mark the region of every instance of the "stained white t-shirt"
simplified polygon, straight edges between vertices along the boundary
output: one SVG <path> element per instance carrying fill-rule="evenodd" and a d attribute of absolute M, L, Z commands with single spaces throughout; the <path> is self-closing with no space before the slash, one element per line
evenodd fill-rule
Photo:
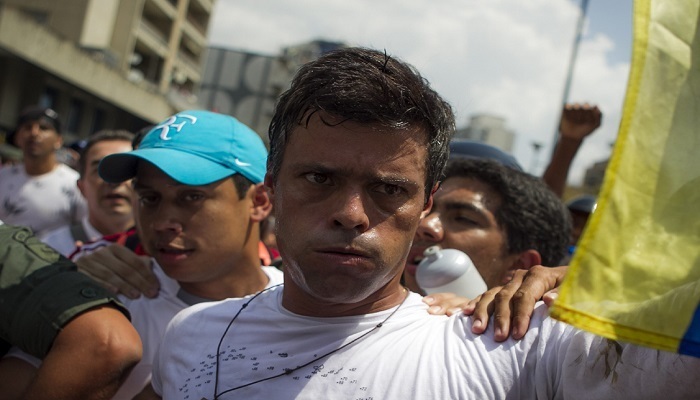
<path fill-rule="evenodd" d="M 213 399 L 218 375 L 217 398 L 284 399 L 469 399 L 636 398 L 699 398 L 700 389 L 693 386 L 700 360 L 625 344 L 620 357 L 610 342 L 548 318 L 543 303 L 536 309 L 528 332 L 522 340 L 493 341 L 493 327 L 482 335 L 471 334 L 471 319 L 462 315 L 450 317 L 429 315 L 420 295 L 412 294 L 393 316 L 380 327 L 368 333 L 395 310 L 388 310 L 368 315 L 331 318 L 317 318 L 295 315 L 281 306 L 283 289 L 277 287 L 257 297 L 230 323 L 246 300 L 230 300 L 196 305 L 176 315 L 165 334 L 154 367 L 152 381 L 154 389 L 166 399 Z M 270 378 L 298 366 L 304 367 L 278 377 Z M 338 351 L 333 351 L 354 340 L 358 340 Z M 673 368 L 679 362 L 684 368 Z M 250 385 L 233 391 L 229 389 Z"/>
<path fill-rule="evenodd" d="M 80 221 L 87 213 L 87 207 L 84 199 L 77 186 L 78 172 L 63 164 L 58 164 L 51 172 L 37 176 L 31 176 L 27 175 L 23 164 L 19 164 L 0 169 L 0 219 L 9 224 L 30 227 L 38 237 L 51 230 Z"/>

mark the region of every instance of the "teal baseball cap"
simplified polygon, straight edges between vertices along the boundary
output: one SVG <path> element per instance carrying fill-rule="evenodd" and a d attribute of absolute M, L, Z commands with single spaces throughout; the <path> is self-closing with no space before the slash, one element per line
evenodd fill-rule
<path fill-rule="evenodd" d="M 266 172 L 267 150 L 259 135 L 232 116 L 207 111 L 190 110 L 177 113 L 156 126 L 146 134 L 136 150 L 110 155 L 101 160 L 98 169 L 99 174 L 106 182 L 117 183 L 131 179 L 136 175 L 138 162 L 144 160 L 154 165 L 174 180 L 185 185 L 194 186 L 206 185 L 235 174 L 240 174 L 254 183 L 262 183 Z"/>

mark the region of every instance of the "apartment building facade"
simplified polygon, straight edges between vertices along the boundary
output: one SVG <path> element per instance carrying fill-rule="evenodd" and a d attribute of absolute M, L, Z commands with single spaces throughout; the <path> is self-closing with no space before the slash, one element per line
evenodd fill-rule
<path fill-rule="evenodd" d="M 28 105 L 38 104 L 54 108 L 63 118 L 66 134 L 82 138 L 102 128 L 118 128 L 136 130 L 150 123 L 154 123 L 179 110 L 199 107 L 195 95 L 201 80 L 202 69 L 207 47 L 207 31 L 215 0 L 0 0 L 0 130 L 6 132 L 13 128 L 18 113 Z"/>

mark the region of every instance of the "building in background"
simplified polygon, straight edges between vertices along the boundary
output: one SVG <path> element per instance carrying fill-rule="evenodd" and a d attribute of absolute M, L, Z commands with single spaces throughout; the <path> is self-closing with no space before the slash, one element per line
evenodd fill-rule
<path fill-rule="evenodd" d="M 197 107 L 195 95 L 201 80 L 202 66 L 207 46 L 206 36 L 214 0 L 2 0 L 0 4 L 0 131 L 12 129 L 18 114 L 25 106 L 37 104 L 54 108 L 64 120 L 64 130 L 69 136 L 84 137 L 97 130 L 108 127 L 137 130 L 149 123 L 156 122 L 179 110 Z"/>
<path fill-rule="evenodd" d="M 220 48 L 209 48 L 199 94 L 200 103 L 207 109 L 218 112 L 232 115 L 256 131 L 267 144 L 267 134 L 276 101 L 280 94 L 288 88 L 294 75 L 300 66 L 332 50 L 346 46 L 341 43 L 317 40 L 311 42 L 283 49 L 279 55 L 263 55 L 242 51 Z"/>
<path fill-rule="evenodd" d="M 455 137 L 467 139 L 482 142 L 496 147 L 508 153 L 512 153 L 515 136 L 515 132 L 507 127 L 505 118 L 498 116 L 487 114 L 477 114 L 470 117 L 470 122 L 468 127 L 456 130 Z"/>

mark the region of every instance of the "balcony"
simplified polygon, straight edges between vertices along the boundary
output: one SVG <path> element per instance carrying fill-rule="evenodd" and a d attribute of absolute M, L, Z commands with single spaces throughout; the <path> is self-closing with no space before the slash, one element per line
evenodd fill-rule
<path fill-rule="evenodd" d="M 176 61 L 176 65 L 177 69 L 186 75 L 190 79 L 195 82 L 201 82 L 201 63 L 196 60 L 190 56 L 185 54 L 181 50 L 178 54 Z"/>
<path fill-rule="evenodd" d="M 166 57 L 168 50 L 168 43 L 161 33 L 147 22 L 142 19 L 138 28 L 137 35 L 138 39 L 155 53 L 162 57 Z"/>

